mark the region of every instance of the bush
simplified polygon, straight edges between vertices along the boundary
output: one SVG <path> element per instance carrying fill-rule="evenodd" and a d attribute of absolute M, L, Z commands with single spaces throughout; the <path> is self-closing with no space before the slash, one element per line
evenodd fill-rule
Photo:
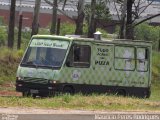
<path fill-rule="evenodd" d="M 39 33 L 37 34 L 48 35 L 50 34 L 50 29 L 45 28 L 40 28 L 39 31 Z"/>
<path fill-rule="evenodd" d="M 75 34 L 75 24 L 69 23 L 62 23 L 60 29 L 60 35 L 68 35 L 66 34 L 71 35 Z"/>
<path fill-rule="evenodd" d="M 153 49 L 157 50 L 158 48 L 159 41 L 160 37 L 160 27 L 151 26 L 146 23 L 145 23 L 143 24 L 142 24 L 136 27 L 135 30 L 135 39 L 143 40 L 148 41 L 152 41 L 153 43 Z"/>
<path fill-rule="evenodd" d="M 109 37 L 108 36 L 108 33 L 104 30 L 100 28 L 99 28 L 95 31 L 100 31 L 102 33 L 102 37 L 105 38 Z"/>
<path fill-rule="evenodd" d="M 0 49 L 0 69 L 1 67 L 0 72 L 0 84 L 2 84 L 9 81 L 15 81 L 16 71 L 20 61 L 24 52 L 23 50 L 11 50 L 5 47 L 0 47 L 1 51 Z"/>
<path fill-rule="evenodd" d="M 5 25 L 4 19 L 1 15 L 0 18 L 0 25 Z"/>
<path fill-rule="evenodd" d="M 6 45 L 5 44 L 5 43 L 7 39 L 7 32 L 6 28 L 1 26 L 0 29 L 0 46 Z"/>

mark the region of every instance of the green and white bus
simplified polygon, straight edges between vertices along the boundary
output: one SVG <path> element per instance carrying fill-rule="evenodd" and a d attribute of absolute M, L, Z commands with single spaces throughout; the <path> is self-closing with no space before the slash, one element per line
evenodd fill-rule
<path fill-rule="evenodd" d="M 37 95 L 44 96 L 52 95 L 56 93 L 69 93 L 73 94 L 79 92 L 86 94 L 91 93 L 116 93 L 124 95 L 134 96 L 141 97 L 150 97 L 151 77 L 151 68 L 152 46 L 151 42 L 134 40 L 133 41 L 123 40 L 96 40 L 88 38 L 77 38 L 61 36 L 45 35 L 34 35 L 31 39 L 28 47 L 17 70 L 16 90 L 23 93 L 23 95 Z"/>

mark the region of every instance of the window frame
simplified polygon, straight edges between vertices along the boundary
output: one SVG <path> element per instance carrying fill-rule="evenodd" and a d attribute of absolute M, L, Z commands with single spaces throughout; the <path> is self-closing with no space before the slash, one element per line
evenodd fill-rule
<path fill-rule="evenodd" d="M 69 67 L 82 68 L 90 68 L 91 64 L 91 46 L 89 45 L 78 44 L 74 44 L 72 45 L 67 58 L 67 61 L 71 62 L 70 65 L 66 65 Z M 75 47 L 78 46 L 81 48 L 82 46 L 85 47 L 83 46 L 88 47 L 89 51 L 89 55 L 88 58 L 89 56 L 89 61 L 87 62 L 75 62 L 74 59 L 74 47 Z M 84 65 L 81 65 L 77 63 L 82 63 L 80 64 L 84 63 Z"/>
<path fill-rule="evenodd" d="M 138 46 L 137 48 L 136 46 L 136 70 L 139 72 L 148 72 L 149 68 L 149 64 L 150 60 L 149 62 L 150 56 L 149 48 L 147 47 L 142 47 Z M 138 53 L 137 55 L 138 51 L 137 52 L 138 48 L 145 48 L 145 51 L 146 52 L 147 49 L 147 59 L 145 58 L 146 59 L 139 59 L 137 58 L 138 56 L 137 57 Z M 138 61 L 139 60 L 143 60 L 148 62 L 147 65 L 147 70 L 141 71 L 143 70 L 139 70 L 137 66 L 138 64 L 137 65 Z M 145 53 L 145 57 L 146 57 L 146 53 Z"/>
<path fill-rule="evenodd" d="M 121 45 L 115 45 L 114 48 L 114 68 L 115 70 L 126 71 L 135 71 L 136 69 L 136 47 L 135 46 Z M 116 50 L 115 52 L 116 47 L 127 47 L 135 49 L 134 50 L 134 58 L 126 58 L 120 57 L 116 57 L 116 52 L 115 54 Z M 115 63 L 116 63 L 116 59 L 119 59 L 124 60 L 122 59 L 126 60 L 124 59 L 128 60 L 132 60 L 130 61 L 134 60 L 134 69 L 122 69 L 116 68 Z M 124 65 L 124 67 L 125 67 L 125 66 Z"/>

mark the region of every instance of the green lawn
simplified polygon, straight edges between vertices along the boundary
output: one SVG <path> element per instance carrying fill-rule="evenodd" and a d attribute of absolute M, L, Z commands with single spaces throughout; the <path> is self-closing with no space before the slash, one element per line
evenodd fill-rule
<path fill-rule="evenodd" d="M 13 97 L 0 97 L 0 106 L 3 107 L 26 107 L 43 108 L 62 109 L 72 109 L 91 110 L 108 110 L 129 111 L 150 111 L 148 110 L 155 111 L 160 111 L 160 102 L 158 101 L 153 100 L 153 98 L 149 99 L 142 99 L 127 97 L 121 97 L 109 95 L 92 95 L 86 96 L 78 94 L 73 96 L 67 95 L 61 95 L 49 98 L 39 98 L 33 99 L 33 98 Z"/>

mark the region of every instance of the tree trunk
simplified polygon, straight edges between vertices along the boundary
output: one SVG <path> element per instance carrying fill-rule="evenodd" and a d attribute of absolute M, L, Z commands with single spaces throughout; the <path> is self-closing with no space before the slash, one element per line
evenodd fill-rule
<path fill-rule="evenodd" d="M 121 23 L 120 26 L 120 31 L 119 33 L 120 37 L 119 35 L 120 39 L 124 39 L 125 37 L 125 18 L 124 16 L 120 22 Z"/>
<path fill-rule="evenodd" d="M 14 44 L 14 34 L 15 20 L 15 10 L 16 4 L 16 0 L 11 0 L 10 14 L 9 25 L 8 38 L 8 46 L 9 48 L 13 48 Z"/>
<path fill-rule="evenodd" d="M 79 0 L 78 3 L 78 8 L 77 6 L 78 11 L 78 15 L 76 21 L 76 27 L 75 34 L 78 35 L 82 35 L 83 33 L 83 22 L 85 14 L 84 13 L 84 0 Z"/>
<path fill-rule="evenodd" d="M 89 38 L 93 38 L 94 35 L 93 34 L 95 31 L 95 20 L 94 15 L 95 17 L 95 12 L 96 0 L 92 0 L 91 3 L 91 12 L 89 20 L 88 32 L 88 36 Z"/>
<path fill-rule="evenodd" d="M 40 8 L 41 0 L 36 0 L 35 3 L 34 13 L 32 25 L 32 29 L 31 36 L 34 35 L 38 34 L 39 22 L 39 14 Z"/>
<path fill-rule="evenodd" d="M 52 20 L 51 25 L 50 34 L 55 34 L 56 32 L 57 16 L 57 0 L 53 0 L 53 7 L 52 16 Z"/>
<path fill-rule="evenodd" d="M 120 26 L 120 32 L 119 33 L 120 37 L 119 35 L 120 39 L 124 39 L 125 37 L 125 31 L 126 25 L 125 27 L 126 23 L 126 10 L 127 4 L 127 0 L 124 0 L 123 5 L 121 18 L 120 23 L 121 23 Z"/>
<path fill-rule="evenodd" d="M 133 36 L 133 31 L 132 18 L 132 6 L 134 2 L 134 0 L 127 0 L 127 17 L 126 30 L 126 38 L 129 39 L 134 39 Z"/>
<path fill-rule="evenodd" d="M 60 33 L 60 28 L 61 20 L 62 19 L 58 18 L 57 25 L 56 35 L 59 35 Z"/>

